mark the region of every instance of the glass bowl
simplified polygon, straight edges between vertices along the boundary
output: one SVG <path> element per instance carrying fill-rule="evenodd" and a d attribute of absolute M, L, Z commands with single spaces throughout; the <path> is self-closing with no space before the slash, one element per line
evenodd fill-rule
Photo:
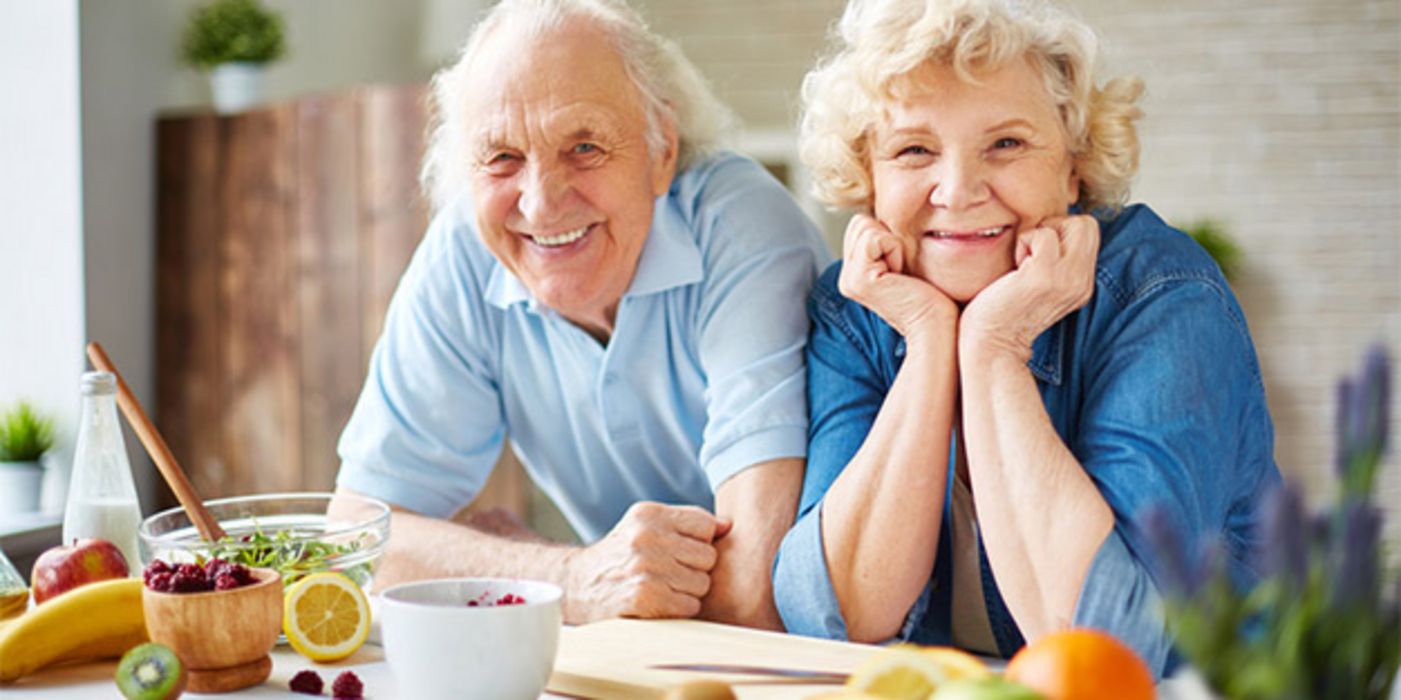
<path fill-rule="evenodd" d="M 287 493 L 227 498 L 204 502 L 229 537 L 212 544 L 203 540 L 182 508 L 168 509 L 144 519 L 137 531 L 143 566 L 158 558 L 171 563 L 200 562 L 215 557 L 249 565 L 276 569 L 281 573 L 285 587 L 310 574 L 323 571 L 336 571 L 346 574 L 368 592 L 390 532 L 390 508 L 376 499 L 348 495 L 336 497 L 344 506 L 334 518 L 327 516 L 333 493 Z"/>

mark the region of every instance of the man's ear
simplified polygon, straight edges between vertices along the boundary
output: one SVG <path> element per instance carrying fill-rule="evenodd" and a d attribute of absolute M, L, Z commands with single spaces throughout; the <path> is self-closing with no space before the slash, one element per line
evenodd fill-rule
<path fill-rule="evenodd" d="M 667 192 L 675 175 L 679 152 L 679 137 L 674 118 L 668 115 L 662 119 L 661 127 L 665 144 L 661 153 L 653 155 L 652 179 L 653 191 L 654 196 L 661 196 Z"/>

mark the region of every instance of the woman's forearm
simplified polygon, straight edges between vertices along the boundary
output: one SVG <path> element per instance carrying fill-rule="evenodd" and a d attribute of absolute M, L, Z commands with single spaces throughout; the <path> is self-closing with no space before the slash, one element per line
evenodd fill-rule
<path fill-rule="evenodd" d="M 907 338 L 907 353 L 898 374 L 863 445 L 826 494 L 822 507 L 822 532 L 828 571 L 850 638 L 855 641 L 883 641 L 897 633 L 906 613 L 929 580 L 937 547 L 946 483 L 949 440 L 957 386 L 956 340 L 952 321 L 940 332 Z"/>
<path fill-rule="evenodd" d="M 1070 625 L 1088 568 L 1115 523 L 1111 510 L 1080 463 L 1061 440 L 1049 418 L 1034 378 L 1020 354 L 989 347 L 968 338 L 960 349 L 963 425 L 975 506 L 989 562 L 1007 606 L 1028 640 Z"/>

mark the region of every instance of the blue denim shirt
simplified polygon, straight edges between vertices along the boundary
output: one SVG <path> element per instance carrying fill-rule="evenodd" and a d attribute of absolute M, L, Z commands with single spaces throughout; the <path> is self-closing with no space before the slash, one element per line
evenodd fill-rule
<path fill-rule="evenodd" d="M 1140 204 L 1103 220 L 1093 299 L 1037 337 L 1029 364 L 1056 432 L 1088 472 L 1115 515 L 1115 526 L 1093 560 L 1074 613 L 1073 624 L 1107 630 L 1135 649 L 1159 677 L 1177 663 L 1163 624 L 1149 543 L 1136 519 L 1148 506 L 1161 504 L 1186 542 L 1219 535 L 1237 583 L 1250 583 L 1257 540 L 1253 527 L 1257 496 L 1281 478 L 1273 458 L 1273 432 L 1257 360 L 1242 311 L 1217 266 L 1203 250 Z M 820 521 L 824 494 L 863 443 L 895 378 L 904 354 L 904 340 L 877 315 L 838 292 L 839 263 L 826 270 L 808 301 L 813 330 L 808 348 L 809 458 L 797 522 L 784 540 L 774 566 L 775 601 L 789 632 L 846 639 L 846 629 L 832 587 L 823 551 Z M 951 587 L 949 511 L 946 507 L 931 581 L 909 612 L 899 638 L 926 644 L 951 644 Z M 983 554 L 981 577 L 989 622 L 1000 653 L 1008 657 L 1025 643 Z"/>

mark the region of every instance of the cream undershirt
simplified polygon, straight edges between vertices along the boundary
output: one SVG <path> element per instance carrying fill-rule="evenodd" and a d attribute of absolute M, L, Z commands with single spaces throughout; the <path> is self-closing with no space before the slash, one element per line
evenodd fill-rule
<path fill-rule="evenodd" d="M 950 502 L 952 555 L 949 564 L 952 568 L 951 634 L 955 646 L 975 653 L 996 656 L 1000 653 L 991 629 L 983 592 L 978 542 L 979 538 L 976 510 L 972 497 L 966 455 L 960 435 L 955 434 L 955 475 Z"/>

